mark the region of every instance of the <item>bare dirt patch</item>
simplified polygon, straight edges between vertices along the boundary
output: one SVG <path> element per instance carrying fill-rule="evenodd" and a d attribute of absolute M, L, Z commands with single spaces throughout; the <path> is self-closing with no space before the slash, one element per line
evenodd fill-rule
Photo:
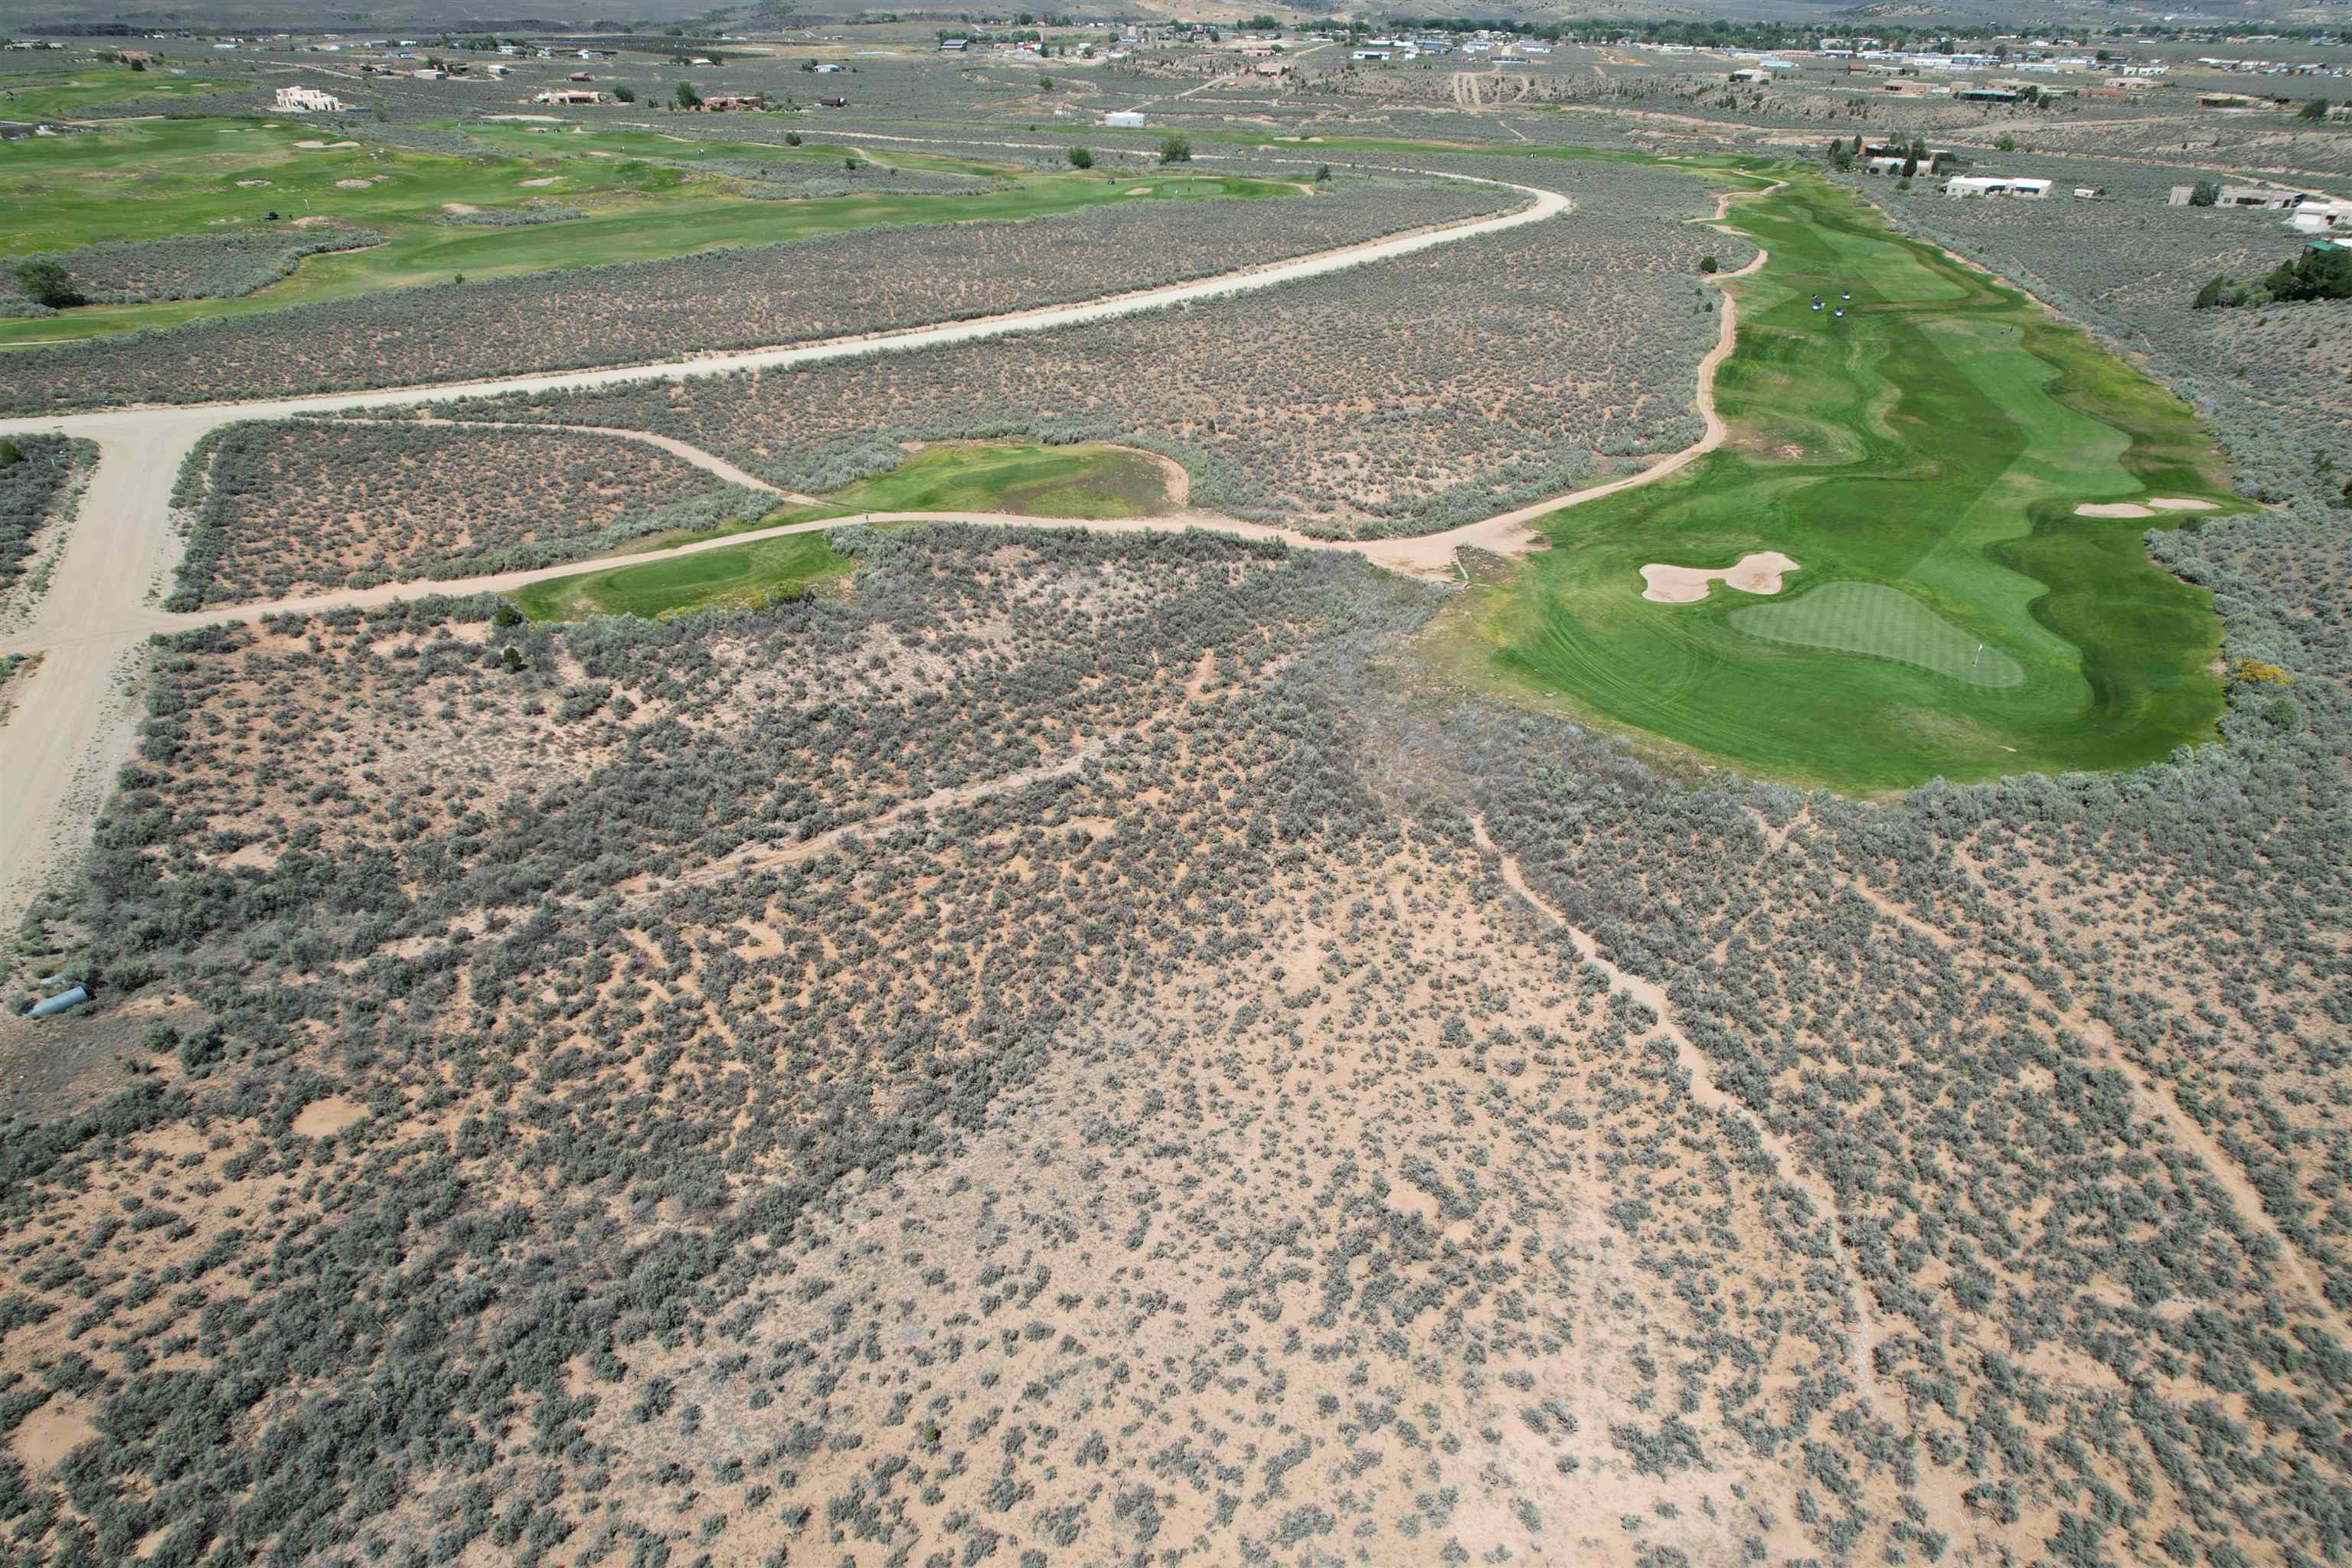
<path fill-rule="evenodd" d="M 342 1095 L 333 1095 L 310 1103 L 291 1121 L 292 1131 L 302 1137 L 321 1138 L 333 1136 L 348 1129 L 367 1114 L 367 1107 L 355 1100 Z"/>

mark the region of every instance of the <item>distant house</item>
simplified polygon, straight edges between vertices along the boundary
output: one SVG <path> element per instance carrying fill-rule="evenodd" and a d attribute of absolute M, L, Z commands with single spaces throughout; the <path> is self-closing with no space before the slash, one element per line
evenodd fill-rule
<path fill-rule="evenodd" d="M 594 79 L 591 73 L 583 72 L 575 72 L 569 76 L 568 80 L 581 83 L 589 82 Z"/>
<path fill-rule="evenodd" d="M 607 101 L 607 96 L 603 92 L 591 89 L 563 89 L 544 90 L 534 95 L 533 101 L 544 105 L 569 106 L 596 105 Z"/>
<path fill-rule="evenodd" d="M 1955 198 L 2010 196 L 2023 199 L 2043 199 L 2048 196 L 2053 182 L 2046 178 L 1988 176 L 1956 176 L 1947 181 L 1943 188 L 1943 195 Z"/>
<path fill-rule="evenodd" d="M 820 107 L 831 109 L 845 109 L 850 102 L 845 96 L 828 96 L 820 98 L 819 102 Z"/>
<path fill-rule="evenodd" d="M 2278 186 L 2233 184 L 2220 184 L 2214 205 L 2278 211 L 2287 211 L 2299 208 L 2308 201 L 2326 199 L 2302 190 Z M 2179 206 L 2194 205 L 2195 185 L 2178 185 L 2171 188 L 2168 205 Z"/>
<path fill-rule="evenodd" d="M 2291 107 L 2289 100 L 2231 92 L 2214 92 L 2197 95 L 2197 107 L 2216 110 L 2282 110 Z"/>
<path fill-rule="evenodd" d="M 940 40 L 938 46 L 939 53 L 961 54 L 967 52 L 969 47 L 969 39 L 958 37 Z"/>
<path fill-rule="evenodd" d="M 704 96 L 698 107 L 705 111 L 715 112 L 762 110 L 766 108 L 764 94 L 714 94 Z"/>
<path fill-rule="evenodd" d="M 316 112 L 333 113 L 345 111 L 347 107 L 342 101 L 321 90 L 299 86 L 278 88 L 276 91 L 275 108 L 281 112 Z"/>
<path fill-rule="evenodd" d="M 1102 124 L 1108 128 L 1140 129 L 1146 125 L 1146 117 L 1141 110 L 1111 110 L 1104 115 Z"/>

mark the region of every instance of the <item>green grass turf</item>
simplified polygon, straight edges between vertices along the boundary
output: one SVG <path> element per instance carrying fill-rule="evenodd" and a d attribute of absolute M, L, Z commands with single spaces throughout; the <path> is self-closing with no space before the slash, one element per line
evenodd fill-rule
<path fill-rule="evenodd" d="M 2218 454 L 2184 404 L 2020 297 L 1885 226 L 1877 213 L 1805 169 L 1792 169 L 1787 190 L 1735 204 L 1730 223 L 1771 252 L 1761 273 L 1737 282 L 1740 342 L 1716 383 L 1731 440 L 1667 480 L 1555 513 L 1537 524 L 1554 545 L 1448 616 L 1433 645 L 1442 657 L 1566 701 L 1571 710 L 1767 776 L 1864 792 L 2012 773 L 2133 766 L 2212 735 L 2221 705 L 2217 623 L 2206 595 L 2153 566 L 2141 541 L 2151 522 L 2080 519 L 2076 504 L 2180 493 L 2238 508 Z M 1784 608 L 1761 625 L 1809 635 L 1772 640 L 1756 633 L 1759 600 L 1726 587 L 1690 605 L 1660 605 L 1640 596 L 1644 563 L 1720 568 L 1758 549 L 1795 557 Z M 1980 641 L 2005 680 L 1972 682 L 1953 665 Z M 1841 584 L 1883 585 L 1916 607 L 1899 618 Z M 1817 291 L 1834 308 L 1851 289 L 1845 318 L 1808 308 Z"/>
<path fill-rule="evenodd" d="M 957 443 L 924 448 L 895 468 L 826 495 L 827 503 L 852 511 L 999 511 L 1042 518 L 1123 518 L 1153 515 L 1171 510 L 1164 468 L 1153 458 L 1123 448 L 1090 444 L 1051 447 L 1030 444 Z"/>
<path fill-rule="evenodd" d="M 0 258 L 110 239 L 142 239 L 262 224 L 265 214 L 334 216 L 386 234 L 386 245 L 308 258 L 284 281 L 244 298 L 79 308 L 56 317 L 0 321 L 0 345 L 105 334 L 450 280 L 660 258 L 707 249 L 782 242 L 881 225 L 1023 218 L 1120 201 L 1296 197 L 1296 187 L 1278 182 L 1205 174 L 1155 179 L 1150 197 L 1129 197 L 1122 184 L 1079 174 L 1027 177 L 983 193 L 877 193 L 782 202 L 745 198 L 740 183 L 643 158 L 592 158 L 577 153 L 449 155 L 380 146 L 299 149 L 298 141 L 341 139 L 317 126 L 246 119 L 139 121 L 100 132 L 0 143 Z M 581 208 L 582 218 L 523 227 L 451 227 L 434 223 L 446 203 L 513 207 L 535 197 Z M 339 180 L 376 180 L 362 189 L 341 189 Z M 762 159 L 807 150 L 756 149 Z M 581 138 L 547 136 L 537 140 L 560 146 Z"/>
<path fill-rule="evenodd" d="M 1957 626 L 1904 591 L 1883 584 L 1850 580 L 1828 584 L 1810 592 L 1801 589 L 1775 602 L 1744 605 L 1730 612 L 1727 624 L 1742 634 L 1778 642 L 1889 658 L 1979 687 L 2009 687 L 2022 683 L 2025 673 L 2014 658 Z"/>
<path fill-rule="evenodd" d="M 620 553 L 635 554 L 811 518 L 877 511 L 996 511 L 1045 519 L 1145 516 L 1170 510 L 1163 468 L 1149 457 L 1122 448 L 1092 444 L 1050 447 L 1021 443 L 951 443 L 923 448 L 898 468 L 826 495 L 819 506 L 793 509 L 696 533 L 660 535 L 620 547 Z M 592 570 L 532 584 L 510 595 L 520 610 L 534 620 L 572 619 L 596 614 L 625 614 L 655 617 L 719 605 L 749 608 L 853 569 L 853 560 L 835 553 L 819 532 L 766 540 L 625 567 Z"/>
<path fill-rule="evenodd" d="M 823 531 L 781 537 L 677 556 L 673 559 L 549 580 L 518 590 L 510 599 L 528 618 L 540 621 L 574 619 L 595 614 L 633 615 L 654 619 L 706 607 L 757 607 L 853 570 L 855 560 L 834 552 Z"/>
<path fill-rule="evenodd" d="M 137 72 L 125 66 L 91 66 L 78 70 L 32 73 L 0 78 L 0 119 L 19 120 L 70 119 L 86 115 L 93 109 L 110 104 L 152 100 L 151 112 L 161 114 L 172 109 L 175 100 L 237 90 L 240 84 L 194 75 L 175 76 L 163 67 Z"/>

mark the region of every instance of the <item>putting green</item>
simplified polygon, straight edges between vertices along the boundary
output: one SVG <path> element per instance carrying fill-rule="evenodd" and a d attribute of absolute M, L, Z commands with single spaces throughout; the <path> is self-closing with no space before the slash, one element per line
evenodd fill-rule
<path fill-rule="evenodd" d="M 1832 584 L 1783 603 L 1749 606 L 1732 612 L 1728 623 L 1743 634 L 1772 641 L 1890 658 L 1977 686 L 2007 687 L 2022 683 L 2025 672 L 2011 657 L 1970 636 L 1904 591 L 1881 584 L 1849 581 Z"/>
<path fill-rule="evenodd" d="M 2237 510 L 2220 456 L 2180 401 L 2031 304 L 1931 247 L 1889 231 L 1877 212 L 1805 168 L 1774 169 L 1787 186 L 1736 203 L 1728 223 L 1770 252 L 1760 272 L 1727 284 L 1738 300 L 1738 342 L 1715 384 L 1730 439 L 1667 479 L 1557 512 L 1536 523 L 1554 545 L 1442 617 L 1432 647 L 1455 668 L 1481 669 L 1519 690 L 1559 698 L 1580 716 L 1650 735 L 1758 774 L 1864 792 L 2010 773 L 2135 766 L 2212 735 L 2220 710 L 2219 626 L 2207 595 L 2149 563 L 2145 530 L 2180 525 L 2174 516 L 2121 521 L 2074 517 L 2078 503 L 2179 495 Z M 1640 565 L 1659 560 L 1712 568 L 1770 549 L 1804 563 L 1788 598 L 1764 605 L 1732 593 L 1682 605 L 1644 601 Z"/>

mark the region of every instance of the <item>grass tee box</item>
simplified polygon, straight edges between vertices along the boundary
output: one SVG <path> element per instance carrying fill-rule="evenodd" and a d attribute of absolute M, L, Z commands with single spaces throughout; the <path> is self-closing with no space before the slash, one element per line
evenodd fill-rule
<path fill-rule="evenodd" d="M 1735 205 L 1731 223 L 1770 253 L 1760 274 L 1737 281 L 1739 342 L 1716 383 L 1730 439 L 1670 479 L 1556 513 L 1537 524 L 1554 546 L 1465 608 L 1476 628 L 1465 642 L 1517 683 L 1566 696 L 1579 710 L 1767 776 L 1866 791 L 2013 773 L 2137 766 L 2213 734 L 2221 699 L 2210 597 L 2150 563 L 2142 539 L 2150 521 L 2079 518 L 2075 506 L 2167 495 L 2237 507 L 2217 453 L 2180 401 L 2015 294 L 1885 227 L 1876 212 L 1809 173 L 1792 170 L 1789 188 Z M 1798 562 L 1774 597 L 1716 584 L 1703 600 L 1671 605 L 1642 597 L 1644 564 L 1725 569 L 1750 552 L 1774 551 Z"/>

